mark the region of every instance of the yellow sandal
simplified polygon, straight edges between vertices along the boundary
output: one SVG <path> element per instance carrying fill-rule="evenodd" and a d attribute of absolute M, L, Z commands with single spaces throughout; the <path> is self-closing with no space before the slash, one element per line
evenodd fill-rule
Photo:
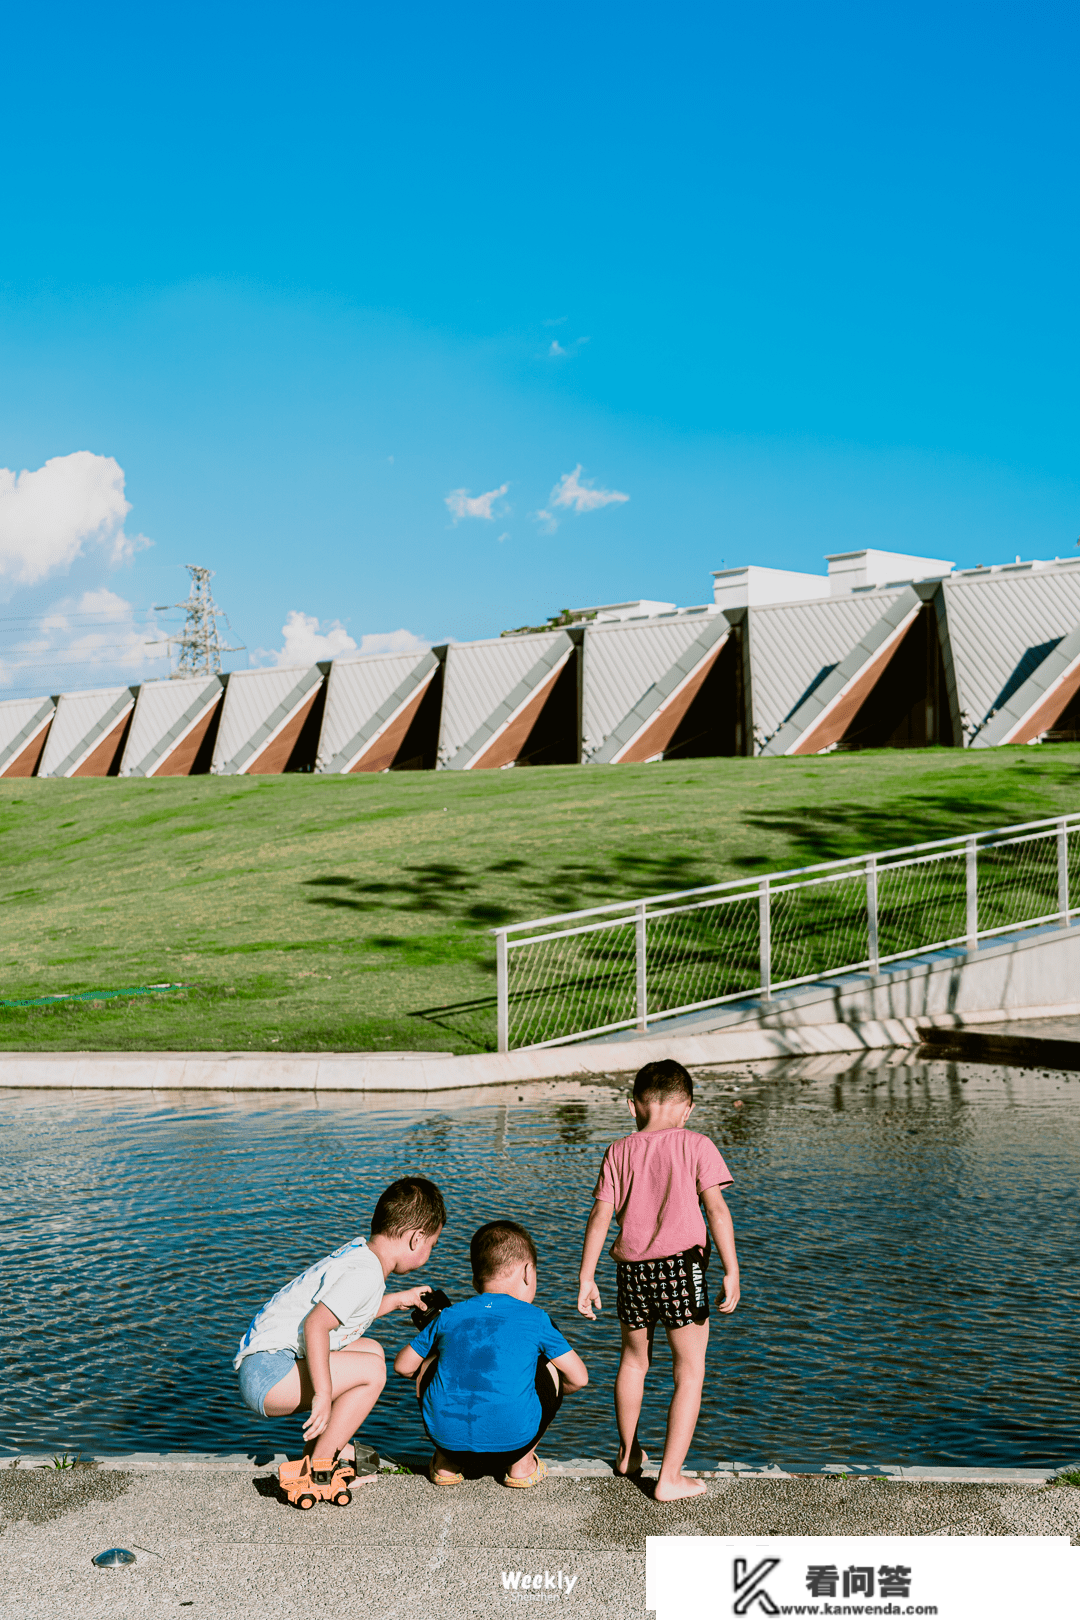
<path fill-rule="evenodd" d="M 548 1471 L 546 1462 L 538 1459 L 536 1467 L 530 1475 L 520 1478 L 516 1478 L 507 1473 L 504 1479 L 504 1485 L 510 1488 L 531 1488 L 542 1482 L 546 1476 Z"/>

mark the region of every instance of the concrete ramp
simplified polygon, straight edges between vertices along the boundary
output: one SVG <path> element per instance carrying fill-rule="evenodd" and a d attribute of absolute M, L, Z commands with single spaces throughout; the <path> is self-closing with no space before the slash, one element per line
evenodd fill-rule
<path fill-rule="evenodd" d="M 500 768 L 516 764 L 576 763 L 579 757 L 575 666 L 577 648 L 573 639 L 562 630 L 449 646 L 447 653 L 438 756 L 440 768 L 459 770 Z"/>
<path fill-rule="evenodd" d="M 0 703 L 0 778 L 24 778 L 36 775 L 56 708 L 56 699 L 38 697 L 10 700 Z"/>
<path fill-rule="evenodd" d="M 101 777 L 117 775 L 139 688 L 126 686 L 60 695 L 38 769 L 39 777 Z"/>
<path fill-rule="evenodd" d="M 218 719 L 226 681 L 217 675 L 151 682 L 141 687 L 119 772 L 124 777 L 179 776 L 208 770 L 213 746 L 212 732 Z"/>
<path fill-rule="evenodd" d="M 331 666 L 316 768 L 318 772 L 334 774 L 383 771 L 393 769 L 434 767 L 439 725 L 438 707 L 444 658 L 431 649 L 420 653 L 335 659 Z"/>
<path fill-rule="evenodd" d="M 708 709 L 692 727 L 700 753 L 736 753 L 735 742 L 728 743 L 727 731 L 733 739 L 742 713 L 735 680 L 726 691 L 705 691 L 732 634 L 728 620 L 721 613 L 707 612 L 700 617 L 688 614 L 648 621 L 589 625 L 585 632 L 582 711 L 583 763 L 642 763 L 678 753 L 680 735 L 696 702 Z"/>
<path fill-rule="evenodd" d="M 214 774 L 273 774 L 314 768 L 328 664 L 307 667 L 277 668 L 235 672 L 229 676 L 211 769 Z"/>

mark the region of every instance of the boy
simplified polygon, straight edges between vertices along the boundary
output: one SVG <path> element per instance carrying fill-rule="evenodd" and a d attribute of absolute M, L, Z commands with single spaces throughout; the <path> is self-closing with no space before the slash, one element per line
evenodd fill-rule
<path fill-rule="evenodd" d="M 394 1310 L 420 1306 L 429 1288 L 418 1287 L 384 1296 L 387 1276 L 412 1272 L 426 1264 L 446 1222 L 446 1211 L 439 1188 L 423 1177 L 406 1177 L 395 1182 L 380 1196 L 372 1218 L 370 1239 L 357 1238 L 313 1265 L 278 1292 L 259 1310 L 242 1340 L 234 1360 L 243 1401 L 261 1416 L 276 1417 L 311 1408 L 303 1428 L 306 1457 L 315 1455 L 315 1441 L 320 1440 L 319 1456 L 337 1458 L 345 1446 L 355 1459 L 352 1436 L 373 1408 L 386 1381 L 384 1352 L 377 1341 L 363 1336 L 372 1321 Z"/>
<path fill-rule="evenodd" d="M 436 1447 L 428 1474 L 435 1485 L 452 1486 L 491 1472 L 509 1487 L 528 1488 L 540 1483 L 547 1471 L 534 1449 L 560 1407 L 563 1395 L 586 1387 L 588 1370 L 545 1312 L 533 1305 L 537 1289 L 537 1250 L 527 1230 L 511 1220 L 489 1222 L 474 1235 L 470 1247 L 476 1297 L 447 1308 L 399 1353 L 394 1363 L 396 1372 L 416 1379 L 424 1426 Z"/>
<path fill-rule="evenodd" d="M 637 1475 L 646 1459 L 639 1444 L 637 1430 L 656 1323 L 663 1323 L 672 1352 L 674 1388 L 655 1500 L 668 1501 L 705 1493 L 705 1482 L 682 1477 L 682 1466 L 692 1440 L 700 1406 L 708 1338 L 708 1297 L 704 1274 L 708 1261 L 708 1240 L 699 1202 L 704 1204 L 710 1230 L 726 1270 L 721 1313 L 732 1313 L 739 1300 L 739 1272 L 732 1223 L 721 1189 L 733 1182 L 722 1157 L 710 1139 L 684 1128 L 694 1105 L 692 1078 L 681 1064 L 668 1060 L 647 1064 L 637 1075 L 629 1105 L 637 1132 L 612 1144 L 605 1154 L 585 1235 L 581 1265 L 578 1310 L 593 1321 L 601 1302 L 594 1275 L 613 1214 L 621 1228 L 611 1251 L 617 1263 L 617 1309 L 622 1335 L 621 1360 L 614 1391 L 620 1446 L 615 1473 Z"/>

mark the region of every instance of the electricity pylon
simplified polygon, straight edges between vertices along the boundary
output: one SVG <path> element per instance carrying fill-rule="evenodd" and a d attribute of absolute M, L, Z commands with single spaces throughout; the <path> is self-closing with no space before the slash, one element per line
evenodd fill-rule
<path fill-rule="evenodd" d="M 189 598 L 170 606 L 183 608 L 187 614 L 184 627 L 178 635 L 168 638 L 170 645 L 179 649 L 179 664 L 171 673 L 171 679 L 206 674 L 221 674 L 221 654 L 245 649 L 241 647 L 231 647 L 222 641 L 216 621 L 220 617 L 228 618 L 214 603 L 209 584 L 213 571 L 197 565 L 186 565 L 192 580 Z"/>

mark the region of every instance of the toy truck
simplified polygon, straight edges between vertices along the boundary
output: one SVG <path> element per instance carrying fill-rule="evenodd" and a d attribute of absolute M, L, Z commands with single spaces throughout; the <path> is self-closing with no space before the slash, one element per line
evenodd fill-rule
<path fill-rule="evenodd" d="M 352 1494 L 348 1487 L 356 1479 L 356 1471 L 352 1462 L 341 1462 L 332 1457 L 312 1458 L 306 1456 L 294 1461 L 288 1460 L 281 1465 L 279 1471 L 279 1483 L 291 1504 L 304 1511 L 312 1509 L 320 1500 L 344 1507 L 352 1503 Z"/>

